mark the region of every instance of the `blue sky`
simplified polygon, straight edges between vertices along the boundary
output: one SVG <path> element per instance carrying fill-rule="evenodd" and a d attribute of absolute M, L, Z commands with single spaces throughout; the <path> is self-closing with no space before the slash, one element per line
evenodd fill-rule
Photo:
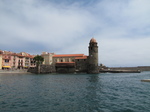
<path fill-rule="evenodd" d="M 57 54 L 64 54 L 83 53 L 88 55 L 88 47 L 90 39 L 93 37 L 97 40 L 99 48 L 99 63 L 103 63 L 107 66 L 149 66 L 150 64 L 150 23 L 150 0 L 0 0 L 0 49 L 9 51 L 18 52 L 27 52 L 33 54 L 40 54 L 44 51 L 49 52 L 54 52 Z"/>

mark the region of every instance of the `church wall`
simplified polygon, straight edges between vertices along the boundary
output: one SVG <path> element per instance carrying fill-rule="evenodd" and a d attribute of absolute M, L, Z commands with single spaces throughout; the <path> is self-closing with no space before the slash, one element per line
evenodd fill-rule
<path fill-rule="evenodd" d="M 59 73 L 74 73 L 75 71 L 75 67 L 56 67 L 56 72 Z"/>
<path fill-rule="evenodd" d="M 76 71 L 82 72 L 86 72 L 87 70 L 87 59 L 77 59 L 75 60 L 76 66 Z"/>
<path fill-rule="evenodd" d="M 74 62 L 75 60 L 75 58 L 73 57 L 53 57 L 53 64 L 55 64 L 57 62 Z"/>

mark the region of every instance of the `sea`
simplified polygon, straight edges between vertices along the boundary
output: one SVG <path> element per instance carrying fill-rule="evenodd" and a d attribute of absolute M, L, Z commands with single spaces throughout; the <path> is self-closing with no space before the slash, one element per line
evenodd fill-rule
<path fill-rule="evenodd" d="M 89 74 L 83 74 L 85 73 L 77 74 L 20 74 L 12 73 L 6 74 L 0 73 L 0 112 L 150 112 L 150 82 L 141 82 L 142 79 L 150 79 L 150 72 L 143 72 L 139 73 L 111 73 Z"/>

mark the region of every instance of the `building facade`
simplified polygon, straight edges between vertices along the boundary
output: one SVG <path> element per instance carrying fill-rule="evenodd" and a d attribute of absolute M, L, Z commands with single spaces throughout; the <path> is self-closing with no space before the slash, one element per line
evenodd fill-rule
<path fill-rule="evenodd" d="M 0 51 L 1 58 L 0 60 L 1 66 L 0 64 L 1 69 L 23 69 L 31 67 L 35 67 L 35 62 L 33 60 L 34 56 L 24 52 L 19 53 L 15 53 L 8 51 Z"/>
<path fill-rule="evenodd" d="M 44 52 L 40 55 L 44 58 L 43 64 L 46 65 L 52 65 L 53 59 L 52 60 L 53 56 L 54 55 L 56 54 L 52 53 Z"/>
<path fill-rule="evenodd" d="M 2 69 L 2 55 L 0 53 L 0 69 Z"/>

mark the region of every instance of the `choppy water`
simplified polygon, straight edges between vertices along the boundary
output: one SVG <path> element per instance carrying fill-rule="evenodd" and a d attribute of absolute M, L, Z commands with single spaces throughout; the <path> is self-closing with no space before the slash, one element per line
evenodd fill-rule
<path fill-rule="evenodd" d="M 120 74 L 122 73 L 116 74 L 100 74 L 96 75 L 88 74 L 45 74 L 40 75 L 30 74 L 0 74 L 0 112 L 150 112 L 150 82 L 141 82 L 140 79 L 150 79 L 150 72 L 143 72 L 141 73 L 128 73 Z"/>

